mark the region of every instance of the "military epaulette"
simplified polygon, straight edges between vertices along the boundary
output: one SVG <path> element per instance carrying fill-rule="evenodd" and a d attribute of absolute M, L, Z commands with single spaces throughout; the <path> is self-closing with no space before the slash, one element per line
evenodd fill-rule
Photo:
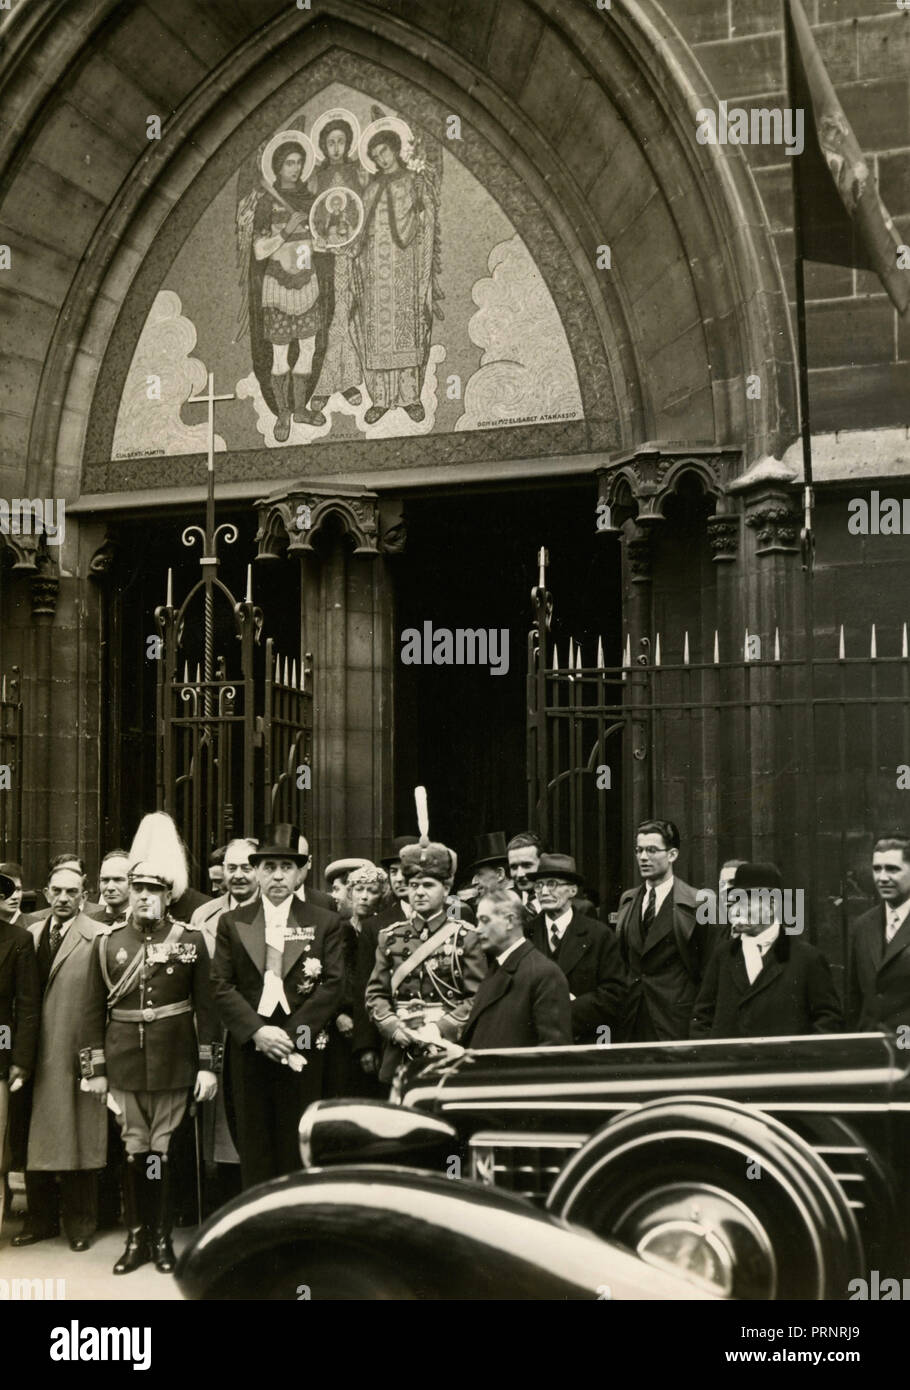
<path fill-rule="evenodd" d="M 403 918 L 380 929 L 377 937 L 377 941 L 381 942 L 383 938 L 390 933 L 395 931 L 403 926 L 410 926 L 412 920 L 404 917 Z"/>

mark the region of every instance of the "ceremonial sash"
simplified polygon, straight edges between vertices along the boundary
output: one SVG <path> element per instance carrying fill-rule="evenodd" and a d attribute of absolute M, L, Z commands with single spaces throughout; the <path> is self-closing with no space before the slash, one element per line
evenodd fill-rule
<path fill-rule="evenodd" d="M 460 928 L 462 924 L 458 920 L 449 920 L 426 940 L 419 945 L 412 955 L 398 965 L 391 977 L 391 987 L 394 994 L 402 982 L 431 955 L 450 939 Z"/>
<path fill-rule="evenodd" d="M 99 949 L 99 960 L 104 981 L 108 991 L 108 1010 L 135 988 L 139 980 L 144 960 L 144 946 L 140 945 L 135 955 L 116 984 L 112 982 L 108 968 L 107 951 L 110 938 L 106 933 Z M 183 925 L 175 921 L 162 945 L 168 944 L 178 939 L 183 933 Z"/>

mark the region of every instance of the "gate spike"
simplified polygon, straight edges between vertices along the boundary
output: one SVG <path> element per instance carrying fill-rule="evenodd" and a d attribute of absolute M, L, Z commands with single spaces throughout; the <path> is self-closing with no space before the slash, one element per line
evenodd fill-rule
<path fill-rule="evenodd" d="M 874 621 L 871 626 L 870 651 L 870 659 L 877 659 L 877 653 L 876 626 Z"/>
<path fill-rule="evenodd" d="M 774 661 L 779 662 L 781 658 L 780 651 L 780 643 L 779 628 L 775 627 L 774 650 Z"/>
<path fill-rule="evenodd" d="M 297 689 L 297 669 L 296 658 L 292 660 L 291 677 L 291 682 L 292 688 Z"/>
<path fill-rule="evenodd" d="M 655 666 L 661 666 L 661 656 L 660 635 L 658 631 L 656 635 L 655 654 Z"/>
<path fill-rule="evenodd" d="M 630 635 L 627 634 L 623 657 L 623 667 L 631 667 L 631 646 Z"/>
<path fill-rule="evenodd" d="M 683 664 L 687 666 L 690 664 L 689 635 L 686 629 L 684 636 Z"/>
<path fill-rule="evenodd" d="M 185 660 L 184 667 L 183 684 L 189 684 L 189 680 L 188 661 Z"/>
<path fill-rule="evenodd" d="M 285 656 L 284 665 L 284 679 L 283 684 L 288 687 L 289 684 L 289 671 L 287 659 Z"/>
<path fill-rule="evenodd" d="M 568 668 L 571 672 L 575 665 L 575 654 L 574 639 L 570 636 L 569 643 Z"/>
<path fill-rule="evenodd" d="M 841 624 L 839 631 L 839 643 L 838 656 L 839 660 L 845 660 L 845 641 L 843 624 Z"/>
<path fill-rule="evenodd" d="M 598 635 L 597 652 L 596 661 L 599 670 L 603 670 L 605 664 L 604 661 L 604 656 L 602 638 Z M 906 631 L 906 624 L 905 626 L 905 633 Z"/>
<path fill-rule="evenodd" d="M 275 661 L 274 683 L 280 684 L 280 656 L 276 654 Z"/>
<path fill-rule="evenodd" d="M 907 658 L 908 656 L 908 631 L 906 622 L 904 622 L 902 629 L 902 657 Z"/>
<path fill-rule="evenodd" d="M 554 641 L 553 654 L 553 662 L 552 669 L 555 674 L 559 671 L 558 650 L 557 645 Z"/>
<path fill-rule="evenodd" d="M 749 634 L 748 627 L 745 628 L 744 641 L 743 658 L 744 662 L 749 662 Z"/>
<path fill-rule="evenodd" d="M 166 608 L 173 608 L 173 578 L 172 569 L 169 567 L 167 578 L 167 587 Z"/>
<path fill-rule="evenodd" d="M 576 650 L 576 671 L 581 672 L 583 668 L 583 663 L 580 643 Z"/>
<path fill-rule="evenodd" d="M 719 643 L 718 630 L 715 628 L 714 636 L 713 659 L 714 664 L 719 664 Z"/>
<path fill-rule="evenodd" d="M 197 685 L 201 684 L 202 680 L 201 673 L 201 668 L 200 663 L 197 662 L 196 672 L 196 676 L 195 681 Z"/>

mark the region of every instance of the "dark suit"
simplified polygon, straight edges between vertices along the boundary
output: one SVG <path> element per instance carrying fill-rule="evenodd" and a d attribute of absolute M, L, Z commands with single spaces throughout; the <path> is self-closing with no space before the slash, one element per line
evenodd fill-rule
<path fill-rule="evenodd" d="M 885 906 L 881 904 L 860 917 L 852 924 L 848 970 L 847 1001 L 847 1026 L 857 1031 L 896 1030 L 901 1026 L 910 1025 L 910 914 L 906 918 L 891 942 L 885 945 Z"/>
<path fill-rule="evenodd" d="M 305 895 L 303 901 L 312 906 L 321 908 L 337 915 L 339 911 L 337 903 L 332 896 L 305 883 L 302 887 Z"/>
<path fill-rule="evenodd" d="M 621 1026 L 628 986 L 618 942 L 612 929 L 592 918 L 584 916 L 573 905 L 572 918 L 561 939 L 555 956 L 550 950 L 547 919 L 542 913 L 533 920 L 529 939 L 539 952 L 555 962 L 568 981 L 570 994 L 574 996 L 571 1002 L 572 1027 L 574 1039 L 577 1043 L 598 1042 L 597 1026 L 608 1025 L 613 1037 Z"/>
<path fill-rule="evenodd" d="M 523 941 L 500 966 L 492 966 L 489 975 L 479 984 L 461 1040 L 462 1046 L 479 1049 L 564 1045 L 572 1043 L 572 1019 L 568 985 L 563 971 L 528 941 Z"/>
<path fill-rule="evenodd" d="M 10 1066 L 18 1066 L 30 1074 L 34 1070 L 37 1048 L 41 993 L 34 943 L 31 933 L 20 925 L 2 923 L 0 927 L 0 1029 L 10 1029 L 10 1045 L 0 1046 L 0 1082 L 7 1082 Z M 0 1135 L 0 1159 L 2 1159 L 2 1135 Z"/>
<path fill-rule="evenodd" d="M 282 981 L 291 1012 L 288 1016 L 279 1006 L 268 1019 L 257 1014 L 266 965 L 265 917 L 261 902 L 223 914 L 218 924 L 212 979 L 216 1007 L 229 1033 L 227 1064 L 233 1096 L 244 1188 L 299 1168 L 297 1129 L 301 1114 L 308 1104 L 321 1097 L 325 1033 L 338 1012 L 343 989 L 342 929 L 337 915 L 293 898 L 287 926 L 300 937 L 285 942 L 282 961 Z M 306 1036 L 297 1031 L 305 1026 L 310 1030 L 309 1047 L 299 1050 L 307 1065 L 298 1073 L 258 1052 L 251 1038 L 265 1024 L 283 1028 L 295 1042 Z M 320 961 L 322 970 L 315 978 L 304 969 L 309 961 Z"/>
<path fill-rule="evenodd" d="M 342 999 L 337 1013 L 349 1016 L 353 1023 L 353 1031 L 347 1035 L 340 1034 L 334 1019 L 329 1030 L 330 1039 L 325 1062 L 324 1093 L 325 1097 L 363 1096 L 376 1099 L 387 1098 L 387 1089 L 380 1084 L 376 1075 L 365 1072 L 360 1061 L 360 1053 L 373 1050 L 378 1059 L 382 1052 L 383 1040 L 366 1012 L 365 1003 L 365 990 L 374 966 L 378 929 L 375 916 L 365 919 L 357 932 L 350 920 L 341 923 L 344 966 L 344 986 Z"/>
<path fill-rule="evenodd" d="M 626 1016 L 623 1032 L 625 1041 L 661 1041 L 687 1038 L 693 1006 L 716 938 L 716 929 L 696 922 L 696 891 L 681 879 L 674 878 L 673 885 L 652 922 L 646 938 L 642 937 L 641 916 L 645 892 L 644 884 L 622 893 L 617 916 L 617 933 L 625 967 L 630 977 Z"/>
<path fill-rule="evenodd" d="M 750 985 L 740 939 L 722 941 L 710 959 L 695 1006 L 690 1031 L 690 1037 L 733 1038 L 787 1036 L 839 1032 L 843 1027 L 843 1014 L 827 961 L 818 949 L 796 937 L 789 936 L 782 930 L 762 959 L 762 969 Z"/>

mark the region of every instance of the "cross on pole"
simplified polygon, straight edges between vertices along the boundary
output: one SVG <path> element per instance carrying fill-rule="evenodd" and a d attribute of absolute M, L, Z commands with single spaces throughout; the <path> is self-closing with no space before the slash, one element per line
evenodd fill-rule
<path fill-rule="evenodd" d="M 208 486 L 206 512 L 206 551 L 208 555 L 214 555 L 214 466 L 215 444 L 215 403 L 237 399 L 234 393 L 216 395 L 214 388 L 214 374 L 209 372 L 207 382 L 207 390 L 205 394 L 190 396 L 186 403 L 204 403 L 208 405 L 207 428 L 207 460 Z"/>

